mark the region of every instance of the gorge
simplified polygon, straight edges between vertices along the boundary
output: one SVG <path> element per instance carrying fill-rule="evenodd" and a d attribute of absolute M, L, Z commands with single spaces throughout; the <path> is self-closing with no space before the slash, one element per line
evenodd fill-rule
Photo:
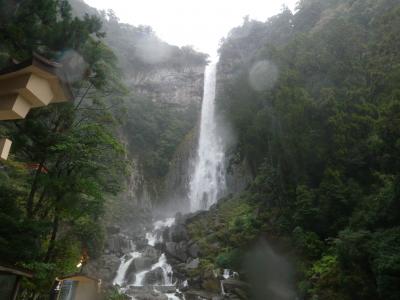
<path fill-rule="evenodd" d="M 0 138 L 14 141 L 8 161 L 0 160 L 0 264 L 26 271 L 17 300 L 48 300 L 50 290 L 53 298 L 62 294 L 71 300 L 74 284 L 64 293 L 58 280 L 80 272 L 103 286 L 95 291 L 101 300 L 317 300 L 400 300 L 400 51 L 400 5 L 398 0 L 300 0 L 296 6 L 284 7 L 272 17 L 271 5 L 277 1 L 215 1 L 210 5 L 200 1 L 110 1 L 109 5 L 126 5 L 130 24 L 122 22 L 113 10 L 98 10 L 82 0 L 0 0 L 0 70 L 11 70 L 17 61 L 29 61 L 34 53 L 56 63 L 73 95 L 74 100 L 31 110 L 25 119 L 0 122 Z M 241 14 L 251 7 L 266 18 L 243 17 L 218 43 L 218 61 L 192 46 L 177 46 L 164 41 L 151 26 L 137 24 L 133 18 L 146 5 L 156 22 L 185 22 L 174 34 L 192 33 L 194 18 L 202 35 L 195 38 L 209 44 L 211 35 L 239 9 Z M 2 288 L 13 289 L 16 283 L 4 279 L 0 273 L 0 299 Z"/>
<path fill-rule="evenodd" d="M 190 299 L 190 293 L 189 278 L 174 275 L 177 259 L 187 269 L 196 269 L 199 264 L 197 245 L 181 245 L 188 240 L 186 230 L 181 219 L 193 217 L 189 215 L 183 217 L 178 207 L 174 214 L 176 216 L 154 222 L 150 232 L 145 233 L 144 241 L 148 244 L 139 246 L 129 239 L 130 252 L 123 255 L 113 284 L 119 287 L 121 292 L 137 300 L 146 299 L 182 299 Z M 196 150 L 197 155 L 193 155 L 194 159 L 193 174 L 189 175 L 190 183 L 187 197 L 190 203 L 190 212 L 196 216 L 196 212 L 207 209 L 226 193 L 226 177 L 224 137 L 218 134 L 218 127 L 224 124 L 217 124 L 217 119 L 215 104 L 217 63 L 213 62 L 205 68 L 204 79 L 203 97 L 198 134 L 198 146 Z M 222 278 L 230 279 L 230 271 L 225 269 Z M 221 280 L 222 296 L 228 298 Z M 168 262 L 167 258 L 176 262 L 173 268 Z M 236 299 L 232 297 L 228 299 Z"/>

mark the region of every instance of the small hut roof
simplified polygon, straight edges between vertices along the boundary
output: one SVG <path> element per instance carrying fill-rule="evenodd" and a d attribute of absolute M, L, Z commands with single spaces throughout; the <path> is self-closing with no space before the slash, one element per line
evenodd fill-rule
<path fill-rule="evenodd" d="M 63 70 L 63 65 L 56 62 L 51 61 L 38 54 L 34 53 L 31 58 L 22 62 L 18 62 L 12 59 L 12 63 L 8 66 L 0 70 L 0 78 L 8 78 L 13 77 L 17 75 L 31 72 L 35 73 L 44 78 L 53 81 L 53 87 L 57 87 L 54 83 L 59 83 L 59 88 L 56 88 L 57 101 L 54 102 L 59 102 L 73 99 L 73 96 L 66 73 Z"/>

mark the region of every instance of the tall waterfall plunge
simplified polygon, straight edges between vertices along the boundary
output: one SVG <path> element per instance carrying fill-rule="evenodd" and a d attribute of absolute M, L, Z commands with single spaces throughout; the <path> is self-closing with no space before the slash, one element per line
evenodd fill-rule
<path fill-rule="evenodd" d="M 228 136 L 226 128 L 222 130 L 215 111 L 216 75 L 216 64 L 211 64 L 205 69 L 204 91 L 200 123 L 198 146 L 193 173 L 190 179 L 190 189 L 189 193 L 190 205 L 190 211 L 194 211 L 207 209 L 219 199 L 226 191 L 225 153 Z M 177 287 L 188 287 L 188 280 L 182 281 L 174 276 L 173 269 L 167 260 L 168 250 L 165 254 L 157 249 L 155 245 L 162 242 L 165 237 L 163 233 L 166 228 L 174 226 L 175 218 L 156 221 L 150 231 L 146 233 L 147 245 L 141 248 L 137 247 L 133 241 L 130 253 L 125 254 L 121 259 L 120 265 L 113 283 L 119 287 L 121 292 L 134 297 L 142 295 L 147 296 L 148 293 L 167 296 L 170 300 L 179 300 L 175 293 L 182 294 Z M 144 262 L 148 262 L 151 258 L 151 264 L 137 270 Z M 151 256 L 154 251 L 158 256 L 158 261 Z"/>
<path fill-rule="evenodd" d="M 191 178 L 189 195 L 190 203 L 190 210 L 193 211 L 208 209 L 213 204 L 222 196 L 226 189 L 225 170 L 224 162 L 225 158 L 225 150 L 223 137 L 219 132 L 216 115 L 215 108 L 216 76 L 216 63 L 212 63 L 206 67 L 204 85 L 204 91 L 201 114 L 200 129 L 197 153 L 195 164 L 194 172 Z"/>

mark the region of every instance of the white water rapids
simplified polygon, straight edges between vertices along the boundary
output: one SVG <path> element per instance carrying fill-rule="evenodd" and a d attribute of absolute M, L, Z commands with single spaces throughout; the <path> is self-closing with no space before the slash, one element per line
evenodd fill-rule
<path fill-rule="evenodd" d="M 173 269 L 168 263 L 164 253 L 161 254 L 157 262 L 148 269 L 142 271 L 135 274 L 135 280 L 132 284 L 127 282 L 126 275 L 129 267 L 136 258 L 142 257 L 143 253 L 136 250 L 136 246 L 131 241 L 131 252 L 121 258 L 121 262 L 116 275 L 113 281 L 113 284 L 119 286 L 121 291 L 128 295 L 130 294 L 129 289 L 133 287 L 144 287 L 147 285 L 144 281 L 146 274 L 158 268 L 161 268 L 163 273 L 163 279 L 162 283 L 153 285 L 152 288 L 156 290 L 157 286 L 164 287 L 162 286 L 169 287 L 174 286 L 172 279 Z M 153 225 L 152 231 L 146 233 L 146 237 L 149 246 L 153 247 L 157 243 L 162 241 L 161 232 L 163 228 L 169 227 L 175 222 L 175 218 L 170 218 L 160 221 L 156 221 Z M 164 294 L 171 300 L 179 299 L 173 294 Z M 135 299 L 133 295 L 131 295 L 132 299 Z"/>
<path fill-rule="evenodd" d="M 206 67 L 204 83 L 204 91 L 201 115 L 199 139 L 194 172 L 191 179 L 189 196 L 190 202 L 190 210 L 193 212 L 207 209 L 216 202 L 222 196 L 226 189 L 225 170 L 224 162 L 225 158 L 225 150 L 223 137 L 218 132 L 218 127 L 215 108 L 216 80 L 216 63 L 213 63 Z"/>

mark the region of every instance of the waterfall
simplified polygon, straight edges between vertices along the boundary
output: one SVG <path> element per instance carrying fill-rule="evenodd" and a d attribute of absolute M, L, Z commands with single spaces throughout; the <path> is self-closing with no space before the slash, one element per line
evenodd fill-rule
<path fill-rule="evenodd" d="M 226 190 L 225 173 L 225 149 L 224 136 L 217 121 L 215 110 L 216 78 L 216 62 L 206 67 L 204 82 L 204 90 L 200 122 L 200 127 L 197 154 L 195 161 L 194 171 L 191 177 L 189 195 L 191 212 L 207 209 L 219 199 L 223 195 Z M 168 264 L 165 253 L 160 254 L 158 261 L 145 270 L 135 273 L 135 279 L 133 283 L 126 280 L 126 274 L 130 266 L 134 260 L 143 256 L 145 250 L 139 251 L 135 251 L 136 247 L 132 247 L 132 252 L 121 259 L 120 267 L 114 280 L 114 284 L 119 286 L 121 291 L 128 295 L 133 296 L 147 289 L 164 295 L 169 299 L 179 299 L 174 292 L 179 292 L 173 280 L 173 271 L 172 266 Z M 168 218 L 168 219 L 156 221 L 153 225 L 153 229 L 146 233 L 146 238 L 148 243 L 148 247 L 154 247 L 163 240 L 162 232 L 164 228 L 171 227 L 175 222 L 175 218 Z M 158 270 L 162 272 L 162 277 L 160 281 L 155 284 L 150 285 L 146 283 L 146 275 Z M 189 285 L 187 280 L 182 284 L 186 289 Z"/>
<path fill-rule="evenodd" d="M 154 247 L 157 243 L 161 243 L 163 240 L 162 235 L 162 231 L 168 227 L 171 227 L 175 222 L 175 218 L 166 218 L 168 219 L 155 221 L 151 230 L 145 234 L 147 241 L 147 248 L 140 250 L 136 250 L 136 246 L 132 241 L 131 246 L 131 252 L 123 256 L 113 282 L 114 285 L 118 286 L 120 291 L 127 295 L 132 297 L 142 289 L 146 292 L 150 291 L 154 291 L 159 294 L 164 294 L 169 299 L 174 300 L 179 299 L 170 290 L 176 291 L 175 283 L 173 281 L 173 270 L 171 265 L 167 261 L 165 253 L 161 253 L 157 261 L 144 270 L 135 273 L 135 278 L 134 282 L 127 282 L 126 276 L 129 268 L 135 259 L 143 257 L 145 254 L 146 249 Z M 158 269 L 162 270 L 162 279 L 156 283 L 148 284 L 145 280 L 147 274 Z M 165 288 L 170 292 L 157 291 L 157 289 L 161 289 Z"/>
<path fill-rule="evenodd" d="M 190 210 L 193 211 L 208 209 L 213 204 L 217 202 L 218 198 L 222 196 L 226 189 L 224 160 L 225 158 L 225 153 L 223 137 L 219 134 L 215 109 L 216 75 L 216 62 L 206 66 L 204 84 L 204 90 L 201 114 L 199 139 L 196 159 L 195 164 L 194 172 L 191 178 L 189 195 L 190 203 Z"/>
<path fill-rule="evenodd" d="M 125 276 L 130 264 L 131 264 L 134 259 L 140 257 L 141 254 L 135 250 L 134 246 L 131 252 L 127 255 L 121 258 L 121 262 L 117 271 L 116 277 L 114 279 L 112 284 L 121 286 L 124 284 L 125 280 Z"/>

